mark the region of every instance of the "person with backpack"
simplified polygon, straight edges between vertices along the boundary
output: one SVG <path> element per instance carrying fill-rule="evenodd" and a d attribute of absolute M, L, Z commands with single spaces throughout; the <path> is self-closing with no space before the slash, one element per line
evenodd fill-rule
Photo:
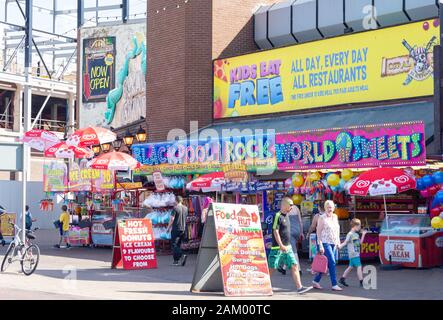
<path fill-rule="evenodd" d="M 181 244 L 183 240 L 185 234 L 186 226 L 186 221 L 188 213 L 188 209 L 183 203 L 183 199 L 180 195 L 176 197 L 177 204 L 174 208 L 168 225 L 167 232 L 171 232 L 171 243 L 173 254 L 173 266 L 185 266 L 187 258 L 187 255 L 183 255 L 181 248 Z"/>
<path fill-rule="evenodd" d="M 340 227 L 337 215 L 334 213 L 335 209 L 335 203 L 331 200 L 327 200 L 324 205 L 325 213 L 319 217 L 317 228 L 317 241 L 319 254 L 326 256 L 327 260 L 329 273 L 332 285 L 332 290 L 337 291 L 342 291 L 342 288 L 337 284 L 336 273 L 336 256 L 338 248 L 340 245 Z M 316 289 L 323 289 L 319 283 L 322 277 L 322 273 L 318 273 L 313 280 L 313 287 Z"/>
<path fill-rule="evenodd" d="M 32 226 L 33 222 L 36 222 L 37 220 L 33 218 L 32 214 L 31 214 L 29 205 L 26 205 L 25 210 L 26 208 L 25 217 L 25 227 L 27 231 L 31 231 Z"/>

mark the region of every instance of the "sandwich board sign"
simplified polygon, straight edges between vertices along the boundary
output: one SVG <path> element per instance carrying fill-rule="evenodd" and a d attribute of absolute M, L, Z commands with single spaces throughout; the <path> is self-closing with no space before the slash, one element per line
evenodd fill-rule
<path fill-rule="evenodd" d="M 157 268 L 157 263 L 152 225 L 151 220 L 147 219 L 128 219 L 126 220 L 118 220 L 115 228 L 112 261 L 112 268 L 122 268 L 127 270 L 146 269 Z"/>
<path fill-rule="evenodd" d="M 273 294 L 267 262 L 258 206 L 220 203 L 212 203 L 209 208 L 197 259 L 197 263 L 191 288 L 191 292 L 224 292 L 225 296 L 268 296 Z"/>

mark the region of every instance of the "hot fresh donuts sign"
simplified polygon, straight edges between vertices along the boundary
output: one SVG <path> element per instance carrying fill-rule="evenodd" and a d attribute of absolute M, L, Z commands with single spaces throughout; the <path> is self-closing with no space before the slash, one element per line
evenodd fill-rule
<path fill-rule="evenodd" d="M 278 167 L 281 170 L 307 169 L 367 167 L 376 167 L 383 166 L 387 167 L 420 165 L 424 165 L 426 152 L 425 145 L 424 122 L 406 122 L 389 124 L 362 126 L 311 131 L 299 131 L 277 135 L 275 147 Z"/>

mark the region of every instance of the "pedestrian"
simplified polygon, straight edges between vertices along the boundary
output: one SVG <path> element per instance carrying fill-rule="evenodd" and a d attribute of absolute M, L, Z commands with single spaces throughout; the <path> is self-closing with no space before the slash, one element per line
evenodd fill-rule
<path fill-rule="evenodd" d="M 317 232 L 317 241 L 319 253 L 326 256 L 328 260 L 328 268 L 332 286 L 332 290 L 336 291 L 340 291 L 343 289 L 337 284 L 336 273 L 336 257 L 337 249 L 340 244 L 340 227 L 337 216 L 334 212 L 335 208 L 335 203 L 331 200 L 327 200 L 324 205 L 325 213 L 318 219 Z M 313 280 L 313 286 L 317 289 L 323 289 L 319 283 L 322 277 L 322 273 L 318 273 Z"/>
<path fill-rule="evenodd" d="M 306 287 L 302 285 L 299 270 L 299 263 L 296 258 L 292 249 L 290 239 L 290 223 L 289 214 L 293 206 L 292 198 L 286 197 L 282 199 L 280 211 L 274 216 L 272 239 L 272 247 L 268 259 L 269 272 L 271 276 L 280 265 L 280 263 L 284 263 L 291 272 L 297 291 L 300 294 L 304 293 L 312 289 L 312 287 Z"/>
<path fill-rule="evenodd" d="M 31 231 L 32 226 L 33 222 L 36 222 L 37 220 L 38 219 L 34 219 L 30 211 L 30 209 L 29 205 L 26 205 L 25 208 L 26 212 L 25 213 L 25 227 L 27 231 Z"/>
<path fill-rule="evenodd" d="M 297 263 L 300 267 L 300 265 L 297 246 L 299 241 L 303 241 L 304 237 L 303 230 L 303 226 L 301 217 L 301 213 L 298 207 L 294 205 L 288 215 L 289 217 L 291 229 L 290 227 L 290 241 L 292 249 L 297 261 Z M 279 272 L 285 275 L 286 273 L 286 265 L 281 265 L 278 270 Z M 302 274 L 301 267 L 299 269 L 300 274 Z"/>
<path fill-rule="evenodd" d="M 310 240 L 311 238 L 311 234 L 313 234 L 313 235 L 315 242 L 317 238 L 316 236 L 316 232 L 319 218 L 325 213 L 320 210 L 318 203 L 314 203 L 314 207 L 312 212 L 313 216 L 311 224 L 306 235 L 307 240 L 308 238 L 309 246 L 309 250 L 311 250 Z M 311 272 L 311 268 L 307 268 L 307 272 Z M 311 256 L 313 256 L 311 258 L 315 255 L 315 251 Z"/>
<path fill-rule="evenodd" d="M 63 241 L 66 243 L 66 248 L 70 248 L 71 246 L 69 243 L 69 232 L 70 216 L 66 209 L 68 209 L 66 205 L 63 205 L 61 208 L 62 212 L 59 217 L 60 227 L 59 226 L 60 234 L 60 239 L 59 244 L 55 245 L 56 248 L 61 248 Z"/>
<path fill-rule="evenodd" d="M 344 271 L 343 275 L 339 281 L 343 286 L 348 287 L 348 285 L 346 282 L 346 278 L 351 271 L 355 268 L 357 269 L 357 275 L 360 282 L 360 287 L 363 287 L 363 280 L 362 265 L 360 257 L 360 248 L 365 236 L 367 232 L 366 230 L 362 230 L 362 238 L 360 239 L 359 233 L 361 230 L 361 221 L 355 218 L 351 220 L 351 230 L 347 235 L 345 241 L 339 246 L 339 250 L 346 246 L 347 246 L 347 250 L 349 259 L 349 264 L 348 268 Z"/>
<path fill-rule="evenodd" d="M 318 206 L 318 204 L 315 204 L 314 206 L 313 213 L 312 211 L 313 215 L 312 221 L 307 233 L 307 236 L 308 238 L 311 233 L 316 233 L 317 226 L 318 222 L 319 217 L 325 213 L 323 212 L 322 212 Z"/>
<path fill-rule="evenodd" d="M 173 266 L 185 266 L 186 262 L 187 256 L 182 254 L 181 245 L 184 237 L 186 226 L 186 221 L 188 213 L 188 209 L 183 203 L 183 199 L 180 195 L 176 197 L 177 204 L 174 208 L 171 217 L 167 230 L 167 232 L 171 232 L 171 243 L 173 254 Z"/>
<path fill-rule="evenodd" d="M 1 229 L 1 218 L 0 220 L 0 242 L 2 246 L 5 246 L 6 243 L 2 234 Z M 6 209 L 2 206 L 0 206 L 0 217 L 4 214 L 6 214 Z"/>

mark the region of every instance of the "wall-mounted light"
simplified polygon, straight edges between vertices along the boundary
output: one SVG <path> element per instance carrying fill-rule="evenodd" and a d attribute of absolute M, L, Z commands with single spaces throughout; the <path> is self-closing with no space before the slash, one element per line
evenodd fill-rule
<path fill-rule="evenodd" d="M 116 151 L 120 151 L 118 150 L 120 149 L 122 144 L 122 140 L 121 138 L 117 136 L 117 139 L 116 140 L 112 142 L 113 147 Z"/>
<path fill-rule="evenodd" d="M 138 142 L 145 142 L 147 138 L 147 134 L 146 130 L 144 130 L 140 125 L 140 127 L 136 133 L 136 138 Z"/>
<path fill-rule="evenodd" d="M 101 148 L 103 152 L 107 152 L 109 151 L 111 147 L 111 143 L 103 143 L 102 145 L 101 143 Z"/>
<path fill-rule="evenodd" d="M 92 146 L 92 150 L 96 156 L 97 155 L 100 153 L 100 145 L 96 145 Z"/>
<path fill-rule="evenodd" d="M 123 141 L 125 145 L 129 148 L 133 145 L 134 137 L 130 132 L 128 128 L 123 138 Z"/>

